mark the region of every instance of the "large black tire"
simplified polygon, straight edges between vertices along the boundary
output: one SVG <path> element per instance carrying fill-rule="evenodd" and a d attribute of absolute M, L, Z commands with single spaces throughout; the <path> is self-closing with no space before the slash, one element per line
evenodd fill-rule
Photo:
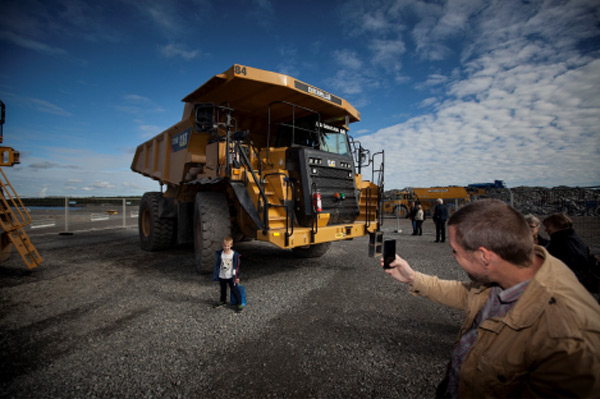
<path fill-rule="evenodd" d="M 317 244 L 307 247 L 297 247 L 292 249 L 292 251 L 297 257 L 306 258 L 315 258 L 323 256 L 329 249 L 331 245 L 331 241 L 326 243 Z"/>
<path fill-rule="evenodd" d="M 225 236 L 231 235 L 231 225 L 229 209 L 227 199 L 224 194 L 212 192 L 198 192 L 195 198 L 194 221 L 193 226 L 196 270 L 200 273 L 208 273 L 212 271 L 214 265 L 215 251 L 222 249 L 222 243 Z"/>
<path fill-rule="evenodd" d="M 162 198 L 162 193 L 158 192 L 148 192 L 143 195 L 140 204 L 138 218 L 138 226 L 140 241 L 140 245 L 143 250 L 150 251 L 157 251 L 167 249 L 173 246 L 176 238 L 175 231 L 176 222 L 174 218 L 160 218 L 160 202 Z"/>
<path fill-rule="evenodd" d="M 403 218 L 407 218 L 410 217 L 408 208 L 402 205 L 395 207 L 394 212 L 394 216 Z"/>

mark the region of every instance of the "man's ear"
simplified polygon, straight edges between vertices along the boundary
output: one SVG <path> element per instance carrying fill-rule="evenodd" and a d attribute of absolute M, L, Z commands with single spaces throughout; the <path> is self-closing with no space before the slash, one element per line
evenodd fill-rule
<path fill-rule="evenodd" d="M 490 263 L 491 263 L 493 258 L 495 255 L 493 252 L 483 247 L 479 247 L 477 251 L 476 250 L 476 255 L 478 258 L 486 268 L 489 267 Z"/>

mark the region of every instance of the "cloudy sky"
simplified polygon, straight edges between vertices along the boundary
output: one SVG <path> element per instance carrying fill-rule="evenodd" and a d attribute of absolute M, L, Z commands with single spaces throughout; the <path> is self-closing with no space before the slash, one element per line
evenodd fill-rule
<path fill-rule="evenodd" d="M 0 17 L 0 99 L 7 105 L 4 144 L 21 152 L 21 164 L 4 170 L 20 196 L 138 195 L 159 189 L 157 183 L 129 170 L 135 147 L 180 120 L 183 109 L 181 99 L 214 75 L 237 63 L 277 72 L 284 73 L 345 98 L 361 112 L 362 121 L 351 125 L 351 134 L 374 152 L 385 148 L 386 189 L 443 185 L 459 185 L 503 179 L 508 186 L 600 186 L 600 3 L 596 0 L 559 1 L 471 0 L 444 1 L 396 0 L 320 0 L 316 1 L 235 0 L 231 2 L 204 0 L 163 1 L 159 0 L 4 0 Z"/>

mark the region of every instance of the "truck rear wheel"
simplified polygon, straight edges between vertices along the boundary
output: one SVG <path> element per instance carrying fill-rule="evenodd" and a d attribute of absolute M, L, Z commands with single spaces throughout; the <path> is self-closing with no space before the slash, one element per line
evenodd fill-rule
<path fill-rule="evenodd" d="M 307 247 L 297 247 L 292 249 L 292 252 L 297 256 L 303 258 L 315 258 L 323 256 L 329 249 L 331 245 L 331 241 L 326 243 L 317 244 Z"/>
<path fill-rule="evenodd" d="M 397 206 L 394 210 L 394 216 L 403 218 L 407 218 L 409 217 L 409 213 L 408 208 L 402 205 L 401 206 Z"/>
<path fill-rule="evenodd" d="M 140 241 L 140 245 L 143 250 L 150 251 L 154 251 L 163 250 L 172 247 L 175 241 L 175 219 L 171 218 L 160 218 L 160 202 L 162 198 L 162 193 L 158 192 L 148 192 L 143 195 L 140 204 L 138 218 L 138 225 Z"/>
<path fill-rule="evenodd" d="M 195 261 L 197 273 L 210 273 L 214 264 L 215 251 L 222 249 L 223 238 L 228 235 L 231 235 L 231 224 L 228 203 L 224 194 L 212 192 L 198 192 L 195 197 L 194 220 L 193 230 L 194 234 Z"/>

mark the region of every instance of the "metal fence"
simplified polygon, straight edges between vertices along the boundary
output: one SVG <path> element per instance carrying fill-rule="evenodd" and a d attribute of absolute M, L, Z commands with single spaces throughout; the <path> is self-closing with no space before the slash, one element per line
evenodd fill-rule
<path fill-rule="evenodd" d="M 63 197 L 61 198 L 23 198 L 22 201 L 32 217 L 32 223 L 25 228 L 28 234 L 65 233 L 98 229 L 121 228 L 136 228 L 140 197 L 116 198 L 95 198 Z M 587 188 L 536 188 L 525 187 L 521 188 L 488 190 L 486 196 L 499 199 L 511 204 L 523 214 L 533 214 L 541 220 L 554 213 L 565 213 L 572 219 L 577 233 L 594 253 L 600 253 L 600 191 L 599 187 Z M 540 234 L 545 235 L 543 227 Z"/>
<path fill-rule="evenodd" d="M 131 198 L 87 198 L 69 197 L 59 198 L 54 197 L 50 198 L 22 198 L 23 204 L 31 216 L 32 220 L 31 224 L 25 227 L 25 231 L 30 235 L 56 233 L 66 234 L 75 232 L 101 229 L 132 228 L 137 226 L 138 209 L 141 198 L 137 197 Z"/>

